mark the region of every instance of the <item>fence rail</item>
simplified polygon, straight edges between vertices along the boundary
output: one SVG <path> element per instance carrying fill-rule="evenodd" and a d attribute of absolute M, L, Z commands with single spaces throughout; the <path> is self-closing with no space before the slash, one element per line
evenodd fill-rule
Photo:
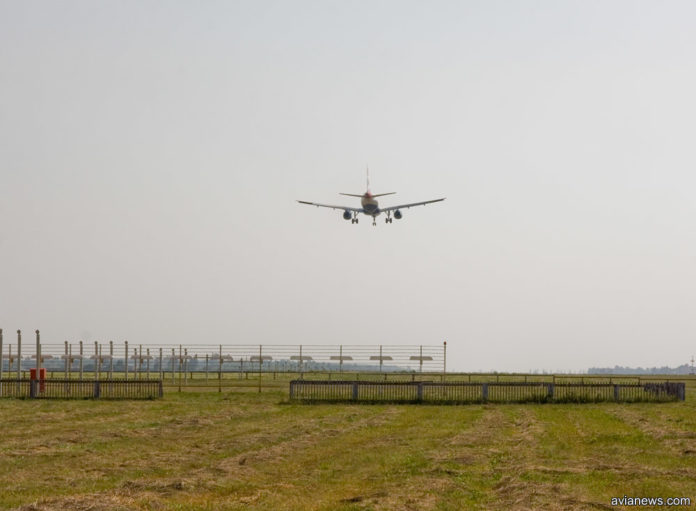
<path fill-rule="evenodd" d="M 685 383 L 681 382 L 647 383 L 643 384 L 608 384 L 525 382 L 489 383 L 442 383 L 426 381 L 408 382 L 328 381 L 294 380 L 290 382 L 290 400 L 302 402 L 375 402 L 398 403 L 454 403 L 507 402 L 598 402 L 606 401 L 625 402 L 648 401 L 655 402 L 685 400 Z"/>
<path fill-rule="evenodd" d="M 161 380 L 91 380 L 46 379 L 42 380 L 30 379 L 1 379 L 0 384 L 0 397 L 42 399 L 154 399 L 163 397 L 163 388 Z"/>

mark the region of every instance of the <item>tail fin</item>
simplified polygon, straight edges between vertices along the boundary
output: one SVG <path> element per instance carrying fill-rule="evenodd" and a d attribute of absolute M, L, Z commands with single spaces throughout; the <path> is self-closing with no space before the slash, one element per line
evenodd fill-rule
<path fill-rule="evenodd" d="M 370 192 L 369 166 L 366 166 L 366 183 L 367 187 L 366 194 L 372 197 L 377 197 L 394 194 L 397 192 L 391 192 L 372 195 Z M 339 193 L 342 195 L 361 198 L 365 196 L 364 194 L 357 194 L 343 193 Z"/>

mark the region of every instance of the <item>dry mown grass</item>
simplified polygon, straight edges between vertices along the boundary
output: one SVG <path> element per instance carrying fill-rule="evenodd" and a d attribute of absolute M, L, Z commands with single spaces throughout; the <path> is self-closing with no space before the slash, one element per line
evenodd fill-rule
<path fill-rule="evenodd" d="M 160 401 L 134 402 L 0 401 L 3 434 L 0 440 L 0 508 L 28 510 L 235 509 L 397 510 L 462 509 L 609 509 L 612 496 L 690 496 L 696 505 L 696 408 L 692 394 L 685 403 L 651 404 L 413 406 L 299 405 L 282 403 L 284 391 L 261 393 L 172 393 Z"/>

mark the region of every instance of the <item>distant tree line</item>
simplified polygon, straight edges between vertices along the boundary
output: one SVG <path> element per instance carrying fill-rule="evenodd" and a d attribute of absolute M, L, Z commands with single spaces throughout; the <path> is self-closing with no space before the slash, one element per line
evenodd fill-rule
<path fill-rule="evenodd" d="M 612 368 L 606 368 L 592 367 L 588 369 L 588 374 L 679 374 L 692 374 L 693 370 L 692 366 L 684 363 L 683 365 L 673 368 L 667 366 L 647 368 L 637 367 L 615 366 Z"/>

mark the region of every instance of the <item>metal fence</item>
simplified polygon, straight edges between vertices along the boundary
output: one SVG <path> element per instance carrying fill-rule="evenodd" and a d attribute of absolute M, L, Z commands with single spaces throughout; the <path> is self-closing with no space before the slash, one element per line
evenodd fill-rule
<path fill-rule="evenodd" d="M 2 379 L 0 383 L 0 397 L 42 399 L 154 399 L 163 397 L 162 380 L 95 380 L 37 379 Z"/>
<path fill-rule="evenodd" d="M 627 402 L 648 401 L 655 402 L 685 400 L 685 382 L 648 383 L 644 384 L 600 384 L 532 382 L 496 383 L 448 383 L 425 381 L 407 382 L 341 381 L 292 380 L 290 384 L 290 400 L 302 402 L 436 403 L 470 403 L 493 402 L 509 403 L 530 402 L 600 402 L 604 401 Z"/>
<path fill-rule="evenodd" d="M 134 344 L 127 341 L 89 342 L 78 341 L 50 342 L 42 341 L 38 330 L 34 331 L 35 339 L 22 341 L 22 332 L 18 329 L 15 342 L 3 338 L 3 332 L 0 328 L 0 378 L 15 376 L 19 379 L 23 370 L 42 367 L 51 372 L 63 372 L 66 379 L 77 373 L 82 380 L 84 373 L 91 373 L 96 381 L 104 375 L 110 380 L 116 375 L 125 379 L 140 377 L 148 378 L 153 373 L 160 379 L 173 378 L 176 373 L 279 372 L 297 372 L 322 371 L 326 372 L 369 371 L 383 372 L 410 371 L 422 373 L 446 371 L 446 342 L 439 345 L 267 345 L 263 344 L 211 345 L 186 345 Z"/>

